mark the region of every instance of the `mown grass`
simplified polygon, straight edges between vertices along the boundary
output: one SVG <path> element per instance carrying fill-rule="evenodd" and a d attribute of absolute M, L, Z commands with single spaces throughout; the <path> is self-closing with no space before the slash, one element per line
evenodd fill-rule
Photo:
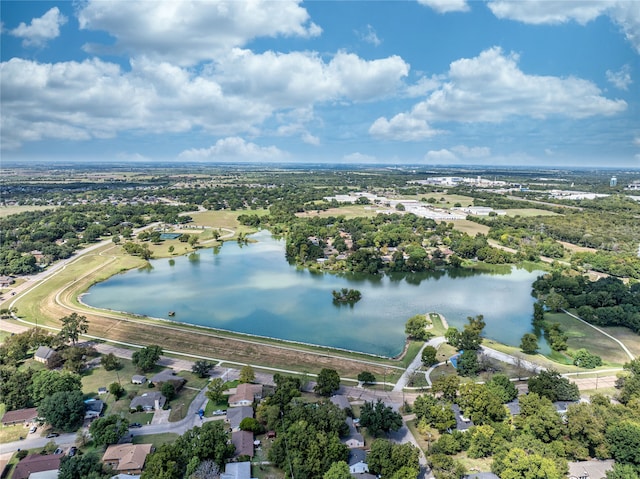
<path fill-rule="evenodd" d="M 10 206 L 0 206 L 0 219 L 11 215 L 29 211 L 55 210 L 58 207 L 52 206 L 26 205 L 12 205 Z"/>
<path fill-rule="evenodd" d="M 466 220 L 457 220 L 453 222 L 454 228 L 456 230 L 474 237 L 479 233 L 484 235 L 488 234 L 490 227 L 476 223 L 465 219 Z"/>
<path fill-rule="evenodd" d="M 588 325 L 564 313 L 545 313 L 545 320 L 554 323 L 559 323 L 563 331 L 567 334 L 568 338 L 567 344 L 570 350 L 586 349 L 592 354 L 600 356 L 605 363 L 603 367 L 617 367 L 629 361 L 629 358 L 619 345 L 614 341 Z M 636 335 L 635 341 L 630 341 L 634 346 L 638 347 L 637 343 L 640 341 L 640 337 Z M 634 339 L 628 336 L 624 339 Z"/>
<path fill-rule="evenodd" d="M 519 216 L 523 217 L 544 216 L 555 216 L 560 214 L 551 211 L 533 208 L 512 208 L 504 210 L 508 216 Z"/>
<path fill-rule="evenodd" d="M 164 433 L 162 434 L 153 434 L 134 436 L 132 439 L 133 444 L 152 444 L 156 448 L 162 445 L 167 444 L 172 444 L 180 435 L 173 433 Z"/>

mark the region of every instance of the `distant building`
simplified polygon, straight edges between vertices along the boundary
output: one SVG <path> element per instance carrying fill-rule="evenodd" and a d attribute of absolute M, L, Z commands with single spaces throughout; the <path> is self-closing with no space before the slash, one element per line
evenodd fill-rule
<path fill-rule="evenodd" d="M 610 180 L 610 187 L 616 187 L 617 185 L 617 180 L 616 176 L 612 176 Z"/>

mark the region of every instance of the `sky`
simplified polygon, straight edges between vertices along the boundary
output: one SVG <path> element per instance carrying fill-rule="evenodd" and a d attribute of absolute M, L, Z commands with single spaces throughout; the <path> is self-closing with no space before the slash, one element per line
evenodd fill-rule
<path fill-rule="evenodd" d="M 2 159 L 19 161 L 76 160 L 94 161 L 283 162 L 439 165 L 577 166 L 640 168 L 640 3 L 636 0 L 486 0 L 346 1 L 239 0 L 233 1 L 155 0 L 1 1 L 0 127 Z"/>

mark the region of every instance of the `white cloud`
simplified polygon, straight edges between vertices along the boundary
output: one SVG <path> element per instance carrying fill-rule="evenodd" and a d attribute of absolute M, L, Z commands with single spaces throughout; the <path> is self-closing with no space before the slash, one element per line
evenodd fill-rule
<path fill-rule="evenodd" d="M 626 91 L 628 87 L 632 82 L 629 65 L 627 64 L 622 67 L 619 71 L 615 72 L 608 70 L 606 72 L 606 76 L 607 80 L 617 88 Z"/>
<path fill-rule="evenodd" d="M 491 152 L 490 148 L 486 147 L 468 147 L 464 145 L 459 145 L 450 148 L 455 152 L 465 158 L 479 158 L 486 157 L 490 156 Z"/>
<path fill-rule="evenodd" d="M 377 162 L 377 157 L 369 155 L 356 152 L 343 156 L 343 160 L 348 163 L 368 163 Z"/>
<path fill-rule="evenodd" d="M 60 27 L 67 22 L 67 18 L 63 15 L 57 7 L 54 7 L 49 10 L 41 17 L 32 19 L 31 24 L 27 25 L 23 22 L 17 27 L 9 32 L 12 36 L 23 38 L 22 46 L 42 46 L 48 41 L 58 37 L 60 34 Z"/>
<path fill-rule="evenodd" d="M 192 65 L 204 60 L 211 60 L 234 47 L 239 47 L 258 37 L 292 36 L 311 37 L 319 35 L 322 30 L 310 20 L 308 13 L 296 0 L 281 0 L 276 2 L 268 0 L 238 1 L 158 0 L 146 2 L 89 0 L 78 12 L 78 18 L 81 29 L 106 31 L 116 39 L 115 49 L 136 56 L 145 56 L 155 60 L 169 61 L 179 65 Z M 87 51 L 98 52 L 112 48 L 95 44 L 86 46 Z"/>
<path fill-rule="evenodd" d="M 362 32 L 358 32 L 359 37 L 364 41 L 373 45 L 378 46 L 382 43 L 377 34 L 375 30 L 371 25 L 367 25 L 366 30 Z"/>
<path fill-rule="evenodd" d="M 517 67 L 518 55 L 504 55 L 500 48 L 495 47 L 482 52 L 478 57 L 458 60 L 451 63 L 446 82 L 423 101 L 415 105 L 410 112 L 399 114 L 389 120 L 382 118 L 377 119 L 369 130 L 372 135 L 404 141 L 419 140 L 431 136 L 438 132 L 427 125 L 438 122 L 451 121 L 466 123 L 481 122 L 499 123 L 514 117 L 528 117 L 536 119 L 545 119 L 549 117 L 565 117 L 577 119 L 618 114 L 628 107 L 625 101 L 605 98 L 597 86 L 589 81 L 573 77 L 564 78 L 526 74 Z"/>
<path fill-rule="evenodd" d="M 16 58 L 0 64 L 0 80 L 2 84 L 2 148 L 16 148 L 25 142 L 53 138 L 84 139 L 113 137 L 121 130 L 135 130 L 155 133 L 188 131 L 196 127 L 221 137 L 250 133 L 256 135 L 264 121 L 280 111 L 311 109 L 317 103 L 340 101 L 367 101 L 389 95 L 398 89 L 402 78 L 408 74 L 408 65 L 397 56 L 368 62 L 355 55 L 339 52 L 327 63 L 315 53 L 278 54 L 271 52 L 256 54 L 246 50 L 235 49 L 218 62 L 199 71 L 141 57 L 131 60 L 131 71 L 123 71 L 118 65 L 95 59 L 78 62 L 64 62 L 48 64 Z M 319 144 L 319 139 L 307 131 L 300 119 L 289 119 L 303 140 L 310 144 Z"/>
<path fill-rule="evenodd" d="M 516 1 L 508 0 L 492 0 L 487 4 L 496 17 L 503 19 L 509 19 L 531 24 L 559 24 L 571 21 L 584 25 L 602 15 L 608 15 L 614 23 L 618 25 L 624 33 L 626 38 L 640 54 L 640 10 L 636 1 L 630 0 L 523 0 Z"/>
<path fill-rule="evenodd" d="M 248 142 L 239 137 L 228 137 L 217 141 L 216 144 L 209 148 L 185 150 L 178 155 L 178 159 L 192 161 L 203 161 L 207 160 L 220 161 L 266 161 L 281 160 L 289 156 L 288 154 L 274 146 L 262 147 L 254 143 Z"/>
<path fill-rule="evenodd" d="M 401 113 L 388 120 L 382 117 L 377 119 L 370 128 L 369 132 L 372 136 L 387 139 L 406 141 L 419 141 L 437 135 L 440 131 L 430 127 L 426 120 L 419 118 L 411 113 L 407 114 Z"/>
<path fill-rule="evenodd" d="M 418 97 L 423 96 L 432 91 L 440 87 L 444 78 L 445 77 L 439 76 L 434 75 L 430 77 L 421 77 L 415 84 L 411 85 L 406 88 L 406 95 L 410 97 Z"/>
<path fill-rule="evenodd" d="M 418 3 L 429 7 L 433 9 L 439 13 L 458 12 L 465 12 L 469 11 L 469 6 L 466 0 L 418 0 Z"/>
<path fill-rule="evenodd" d="M 425 155 L 424 160 L 435 163 L 453 163 L 459 160 L 457 156 L 452 152 L 447 149 L 443 149 L 439 150 L 431 150 Z"/>

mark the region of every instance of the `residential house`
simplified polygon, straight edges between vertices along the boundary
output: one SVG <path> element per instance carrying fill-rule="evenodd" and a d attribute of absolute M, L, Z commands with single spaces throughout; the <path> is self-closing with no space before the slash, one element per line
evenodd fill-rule
<path fill-rule="evenodd" d="M 146 376 L 142 375 L 133 375 L 131 379 L 131 382 L 134 384 L 139 384 L 137 385 L 144 384 L 147 380 Z"/>
<path fill-rule="evenodd" d="M 107 393 L 107 388 L 105 387 L 99 387 L 98 390 L 98 395 L 102 395 Z"/>
<path fill-rule="evenodd" d="M 34 355 L 34 360 L 43 364 L 48 365 L 52 358 L 56 353 L 56 351 L 52 349 L 47 346 L 39 346 Z"/>
<path fill-rule="evenodd" d="M 253 457 L 254 453 L 254 444 L 253 446 L 254 437 L 253 432 L 249 431 L 233 431 L 232 434 L 232 442 L 235 447 L 235 452 L 234 457 L 243 456 Z"/>
<path fill-rule="evenodd" d="M 225 466 L 225 472 L 220 475 L 220 479 L 253 479 L 251 476 L 251 462 L 235 462 L 233 463 L 227 463 Z"/>
<path fill-rule="evenodd" d="M 348 396 L 340 395 L 335 395 L 330 397 L 330 402 L 338 406 L 339 408 L 344 409 L 350 409 L 351 407 L 350 403 L 347 397 Z"/>
<path fill-rule="evenodd" d="M 475 473 L 464 476 L 465 478 L 466 479 L 501 479 L 496 474 L 489 472 L 478 472 L 480 473 Z"/>
<path fill-rule="evenodd" d="M 62 455 L 58 454 L 54 455 L 50 454 L 49 455 L 33 454 L 27 456 L 20 461 L 15 467 L 12 478 L 15 479 L 28 479 L 31 474 L 34 473 L 46 471 L 55 471 L 59 470 Z"/>
<path fill-rule="evenodd" d="M 104 407 L 104 403 L 102 400 L 94 399 L 84 400 L 85 406 L 85 419 L 93 419 L 99 417 L 102 413 Z"/>
<path fill-rule="evenodd" d="M 356 448 L 363 448 L 365 445 L 363 436 L 357 430 L 351 417 L 347 417 L 346 422 L 349 428 L 349 432 L 347 436 L 341 440 L 351 449 Z"/>
<path fill-rule="evenodd" d="M 9 276 L 0 276 L 0 288 L 5 288 L 9 287 L 15 282 L 13 277 Z"/>
<path fill-rule="evenodd" d="M 28 423 L 34 421 L 37 417 L 37 408 L 25 408 L 6 412 L 3 416 L 1 421 L 4 427 L 6 426 L 24 423 Z"/>
<path fill-rule="evenodd" d="M 147 457 L 151 452 L 152 444 L 116 444 L 108 447 L 105 452 L 102 458 L 102 462 L 112 467 L 115 472 L 126 474 L 141 474 Z"/>
<path fill-rule="evenodd" d="M 172 381 L 181 382 L 187 382 L 183 377 L 177 376 L 175 371 L 171 369 L 166 369 L 161 371 L 152 377 L 150 381 L 156 385 L 165 382 L 174 382 Z"/>
<path fill-rule="evenodd" d="M 569 471 L 568 478 L 571 479 L 605 479 L 607 471 L 613 470 L 614 460 L 589 460 L 591 461 L 568 462 Z"/>
<path fill-rule="evenodd" d="M 454 413 L 456 421 L 456 426 L 457 430 L 464 432 L 474 425 L 471 419 L 464 417 L 458 405 L 456 404 L 452 404 L 451 407 Z"/>
<path fill-rule="evenodd" d="M 240 406 L 233 408 L 229 408 L 225 419 L 229 424 L 232 431 L 238 431 L 241 429 L 239 427 L 242 420 L 246 418 L 254 418 L 254 412 L 252 406 Z"/>
<path fill-rule="evenodd" d="M 349 453 L 348 462 L 350 473 L 353 475 L 359 474 L 357 475 L 368 473 L 369 469 L 366 460 L 367 452 L 361 449 L 352 449 Z"/>
<path fill-rule="evenodd" d="M 238 385 L 234 394 L 230 395 L 228 402 L 230 407 L 248 406 L 253 405 L 254 401 L 261 399 L 263 392 L 263 386 L 260 384 L 254 384 L 244 383 Z"/>
<path fill-rule="evenodd" d="M 150 411 L 159 410 L 163 408 L 166 402 L 166 397 L 159 392 L 150 392 L 144 394 L 140 396 L 136 396 L 130 403 L 130 410 L 137 410 L 139 405 L 144 411 Z"/>
<path fill-rule="evenodd" d="M 34 472 L 29 475 L 29 479 L 58 479 L 59 475 L 59 470 L 50 470 L 48 471 Z"/>
<path fill-rule="evenodd" d="M 119 474 L 117 474 L 113 476 L 109 479 L 140 479 L 141 476 L 139 475 Z"/>

